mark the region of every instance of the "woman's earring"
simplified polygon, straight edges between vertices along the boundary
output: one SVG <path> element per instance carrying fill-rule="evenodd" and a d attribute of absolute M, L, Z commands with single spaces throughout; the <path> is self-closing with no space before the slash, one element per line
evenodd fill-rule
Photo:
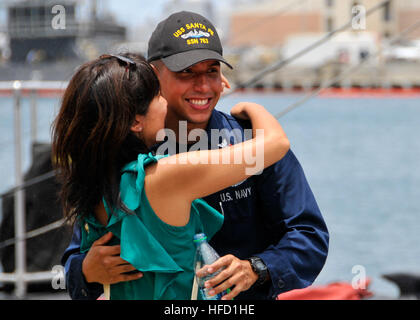
<path fill-rule="evenodd" d="M 142 132 L 143 128 L 141 124 L 139 123 L 135 124 L 135 125 L 131 127 L 131 130 L 137 132 Z"/>
<path fill-rule="evenodd" d="M 142 132 L 143 130 L 143 122 L 144 120 L 142 116 L 140 115 L 136 115 L 134 122 L 131 127 L 131 131 L 136 132 Z"/>

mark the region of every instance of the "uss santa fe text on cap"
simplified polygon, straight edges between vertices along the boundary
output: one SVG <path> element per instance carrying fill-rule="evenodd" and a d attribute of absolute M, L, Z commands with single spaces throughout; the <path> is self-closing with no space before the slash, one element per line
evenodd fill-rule
<path fill-rule="evenodd" d="M 202 16 L 192 12 L 182 11 L 171 15 L 166 19 L 160 22 L 152 34 L 148 46 L 148 56 L 147 60 L 150 62 L 156 60 L 161 59 L 166 66 L 173 72 L 179 72 L 197 63 L 207 60 L 217 60 L 225 63 L 228 67 L 233 68 L 223 57 L 223 49 L 219 37 L 215 28 L 209 20 Z"/>

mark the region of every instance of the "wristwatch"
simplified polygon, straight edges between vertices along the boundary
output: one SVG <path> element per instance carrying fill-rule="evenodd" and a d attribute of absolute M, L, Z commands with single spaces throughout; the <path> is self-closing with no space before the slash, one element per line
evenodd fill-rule
<path fill-rule="evenodd" d="M 264 262 L 263 262 L 261 258 L 254 256 L 246 259 L 250 262 L 252 269 L 258 276 L 258 278 L 255 284 L 256 285 L 258 286 L 264 284 L 269 278 L 269 274 L 268 269 Z"/>

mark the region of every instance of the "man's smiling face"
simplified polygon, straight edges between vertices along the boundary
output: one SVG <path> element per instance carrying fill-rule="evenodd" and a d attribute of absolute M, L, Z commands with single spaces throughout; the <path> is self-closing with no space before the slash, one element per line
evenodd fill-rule
<path fill-rule="evenodd" d="M 161 93 L 168 103 L 168 119 L 169 123 L 175 121 L 186 120 L 191 125 L 204 128 L 206 126 L 211 114 L 217 103 L 223 90 L 220 68 L 220 62 L 215 60 L 208 60 L 198 63 L 180 72 L 171 72 L 162 62 L 158 68 L 158 75 L 161 87 Z"/>

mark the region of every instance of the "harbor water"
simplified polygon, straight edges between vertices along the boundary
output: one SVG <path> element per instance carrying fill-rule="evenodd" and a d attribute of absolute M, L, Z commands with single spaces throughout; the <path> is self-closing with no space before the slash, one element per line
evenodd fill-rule
<path fill-rule="evenodd" d="M 290 139 L 292 149 L 302 165 L 330 231 L 330 251 L 325 265 L 315 284 L 323 285 L 336 281 L 350 282 L 363 271 L 372 281 L 369 289 L 377 295 L 398 298 L 398 288 L 380 276 L 384 274 L 396 272 L 420 273 L 420 251 L 418 230 L 420 226 L 420 169 L 420 98 L 330 98 L 316 97 L 279 119 Z M 8 97 L 0 97 L 0 193 L 14 185 L 13 100 Z M 265 93 L 238 93 L 221 99 L 218 109 L 227 113 L 235 102 L 252 101 L 262 104 L 275 115 L 303 96 L 295 94 Z M 38 141 L 50 142 L 50 123 L 59 107 L 59 99 L 40 98 L 38 102 Z M 24 164 L 25 169 L 31 164 L 30 143 L 29 99 L 23 99 Z"/>

